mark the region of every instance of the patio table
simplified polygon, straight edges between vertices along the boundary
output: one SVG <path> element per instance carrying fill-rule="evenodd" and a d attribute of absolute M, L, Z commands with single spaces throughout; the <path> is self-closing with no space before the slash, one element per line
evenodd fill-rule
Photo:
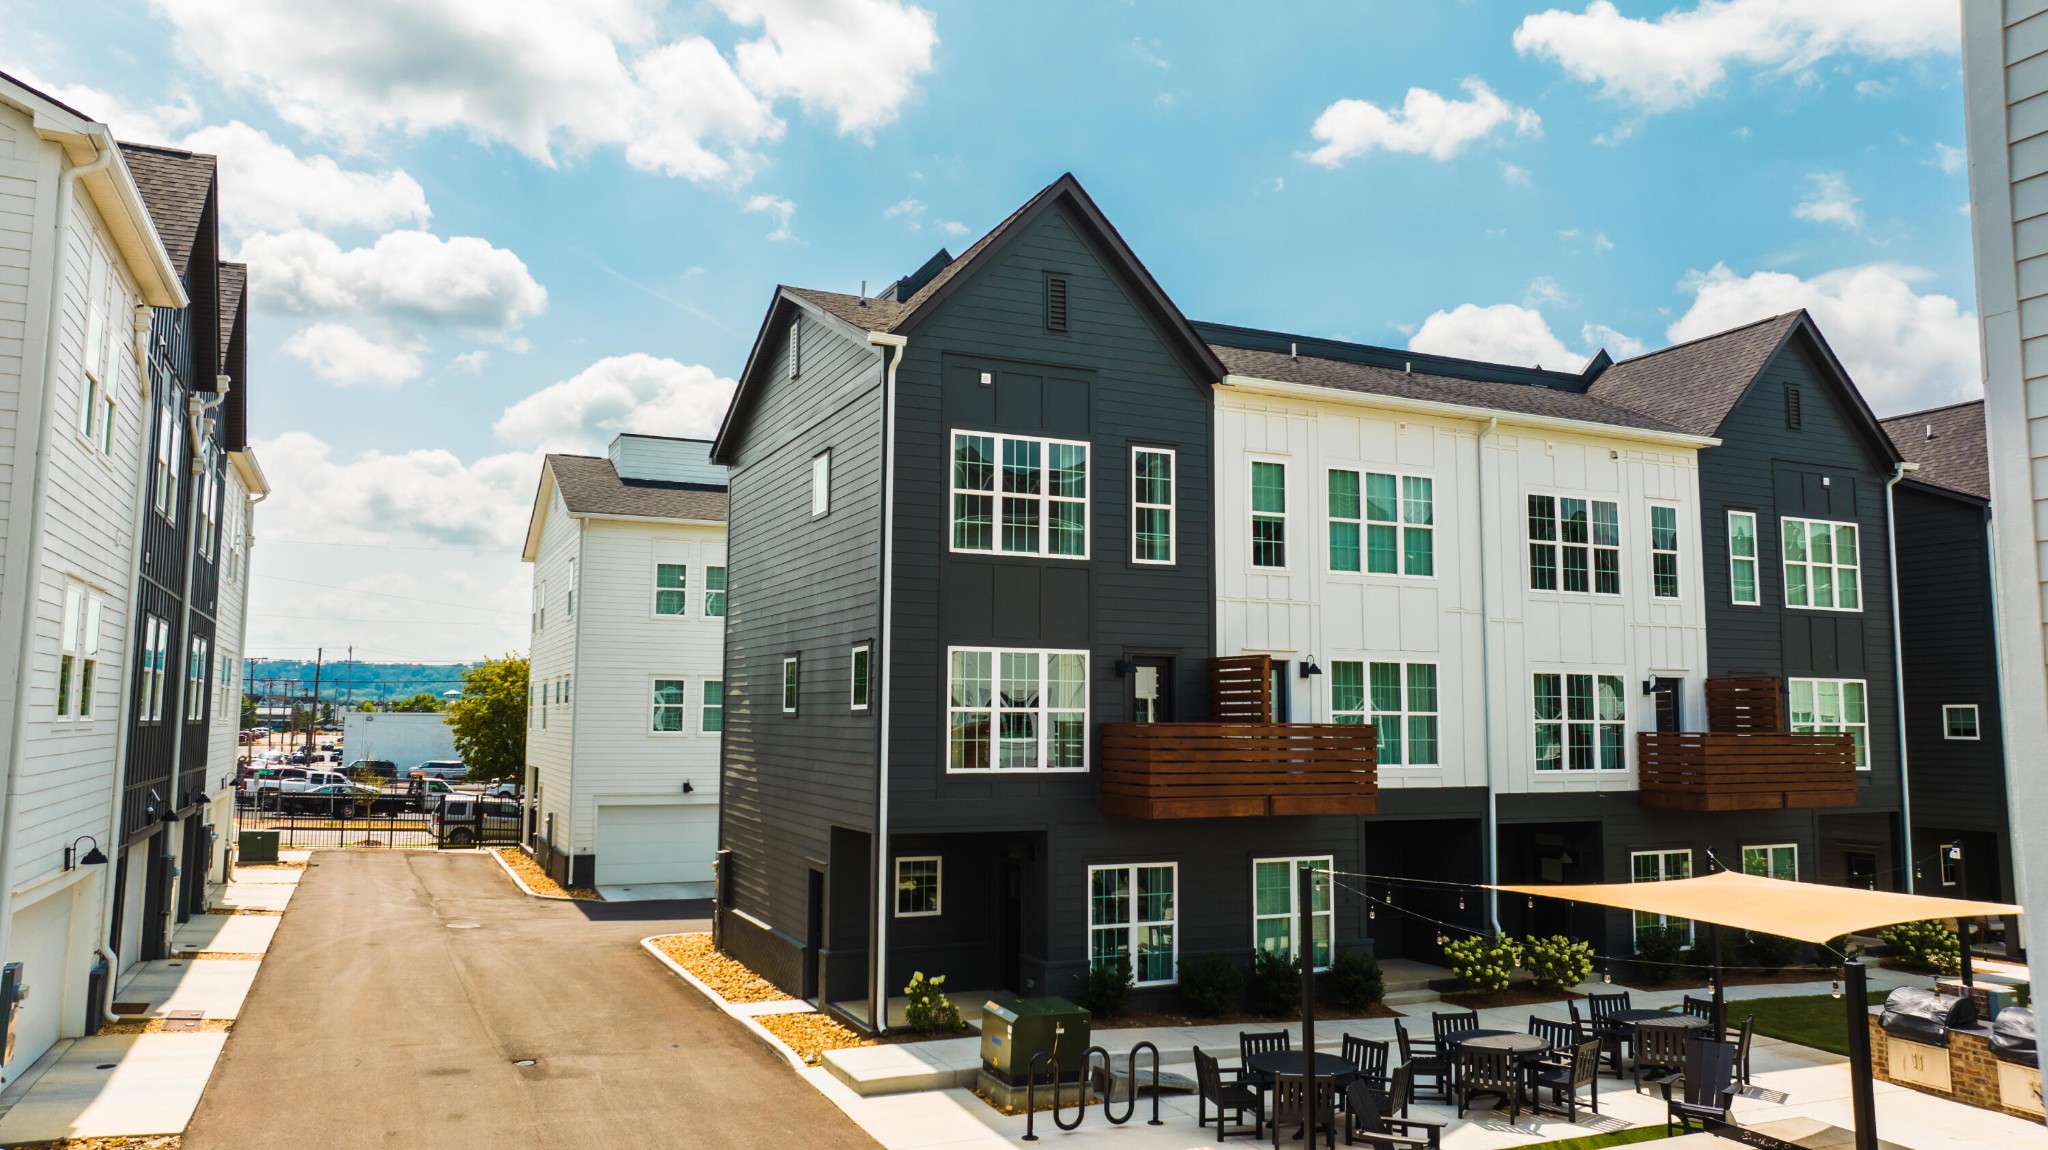
<path fill-rule="evenodd" d="M 1302 1051 L 1290 1050 L 1258 1052 L 1245 1061 L 1245 1066 L 1260 1076 L 1264 1086 L 1269 1090 L 1278 1074 L 1299 1074 L 1303 1066 Z M 1333 1091 L 1340 1093 L 1359 1072 L 1358 1068 L 1338 1054 L 1319 1052 L 1314 1054 L 1314 1075 L 1319 1080 L 1328 1078 L 1333 1080 Z M 1297 1128 L 1293 1138 L 1298 1141 L 1304 1137 L 1304 1128 Z"/>

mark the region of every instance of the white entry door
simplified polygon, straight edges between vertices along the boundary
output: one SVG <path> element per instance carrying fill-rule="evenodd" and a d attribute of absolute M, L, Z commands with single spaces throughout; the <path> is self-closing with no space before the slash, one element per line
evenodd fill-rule
<path fill-rule="evenodd" d="M 716 807 L 709 804 L 616 804 L 597 807 L 595 884 L 602 886 L 711 881 L 717 837 Z"/>

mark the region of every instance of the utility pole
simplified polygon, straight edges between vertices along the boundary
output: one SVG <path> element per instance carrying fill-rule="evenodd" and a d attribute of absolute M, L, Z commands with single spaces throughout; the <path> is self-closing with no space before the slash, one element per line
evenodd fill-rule
<path fill-rule="evenodd" d="M 345 710 L 353 710 L 353 649 L 351 644 L 348 648 L 347 663 L 347 678 Z"/>
<path fill-rule="evenodd" d="M 305 745 L 306 763 L 310 767 L 314 758 L 314 734 L 319 715 L 318 709 L 319 705 L 321 672 L 325 648 L 317 648 L 315 670 L 312 689 L 312 699 L 309 706 Z"/>

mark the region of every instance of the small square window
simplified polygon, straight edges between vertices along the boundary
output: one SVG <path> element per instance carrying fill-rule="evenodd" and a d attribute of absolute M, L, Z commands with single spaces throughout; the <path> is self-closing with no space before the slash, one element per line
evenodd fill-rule
<path fill-rule="evenodd" d="M 935 917 L 941 914 L 941 859 L 936 856 L 898 858 L 895 862 L 895 917 Z"/>
<path fill-rule="evenodd" d="M 1978 706 L 1974 704 L 1943 705 L 1944 739 L 1953 740 L 1973 741 L 1981 739 Z"/>

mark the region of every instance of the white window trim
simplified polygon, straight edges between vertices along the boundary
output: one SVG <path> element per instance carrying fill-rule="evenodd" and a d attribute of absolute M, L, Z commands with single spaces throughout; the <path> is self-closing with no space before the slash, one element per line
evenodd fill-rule
<path fill-rule="evenodd" d="M 574 619 L 576 607 L 575 601 L 578 583 L 578 564 L 576 558 L 572 557 L 567 560 L 567 588 L 565 594 L 565 618 Z"/>
<path fill-rule="evenodd" d="M 1177 984 L 1179 945 L 1182 937 L 1177 916 L 1181 905 L 1177 862 L 1156 861 L 1119 864 L 1092 865 L 1087 868 L 1087 885 L 1083 890 L 1087 908 L 1083 952 L 1091 969 L 1093 962 L 1092 935 L 1096 929 L 1111 929 L 1113 925 L 1120 925 L 1126 932 L 1127 953 L 1131 963 L 1134 987 L 1142 988 Z M 1137 931 L 1142 925 L 1171 925 L 1173 942 L 1172 963 L 1173 978 L 1164 980 L 1138 980 Z M 1093 877 L 1098 871 L 1123 870 L 1131 872 L 1128 886 L 1129 912 L 1126 922 L 1098 927 L 1093 920 Z M 1162 920 L 1140 920 L 1137 916 L 1139 893 L 1136 871 L 1142 868 L 1167 868 L 1173 876 L 1173 918 Z"/>
<path fill-rule="evenodd" d="M 892 891 L 892 903 L 893 917 L 906 918 L 940 917 L 943 910 L 943 858 L 936 855 L 900 856 L 895 858 L 893 867 L 894 887 Z M 926 911 L 907 911 L 903 909 L 903 868 L 905 863 L 926 863 L 934 864 L 934 889 L 933 909 Z"/>
<path fill-rule="evenodd" d="M 821 518 L 829 514 L 831 501 L 831 449 L 827 448 L 811 456 L 811 519 Z"/>
<path fill-rule="evenodd" d="M 1949 846 L 1945 844 L 1937 850 L 1937 875 L 1940 886 L 1951 889 L 1959 884 L 1960 874 L 1959 860 L 1952 858 L 1949 853 Z"/>
<path fill-rule="evenodd" d="M 943 522 L 949 553 L 970 555 L 1023 556 L 1063 561 L 1087 561 L 1091 556 L 1094 524 L 1093 487 L 1096 454 L 1090 441 L 1010 434 L 954 427 L 946 440 L 947 512 Z M 1039 503 L 1037 550 L 1027 551 L 1006 550 L 1003 545 L 1002 499 L 1003 446 L 1005 442 L 1032 442 L 1040 446 L 1040 493 L 1030 497 Z M 956 487 L 957 438 L 963 435 L 995 439 L 993 456 L 994 487 L 993 491 Z M 1084 496 L 1079 500 L 1053 497 L 1047 489 L 1050 448 L 1055 445 L 1079 447 L 1084 451 Z M 985 496 L 992 499 L 990 548 L 961 548 L 957 543 L 956 496 Z M 1052 504 L 1077 502 L 1083 507 L 1082 532 L 1083 551 L 1078 554 L 1053 554 L 1049 549 Z"/>
<path fill-rule="evenodd" d="M 1299 876 L 1301 863 L 1317 864 L 1322 871 L 1334 872 L 1334 855 L 1318 855 L 1313 856 L 1261 857 L 1252 859 L 1252 949 L 1257 952 L 1260 944 L 1259 925 L 1261 921 L 1281 917 L 1276 915 L 1261 915 L 1257 908 L 1257 872 L 1261 864 L 1286 864 L 1289 872 L 1289 906 L 1286 916 L 1291 957 L 1303 948 L 1303 940 L 1295 937 L 1299 926 Z M 1330 970 L 1337 948 L 1334 877 L 1330 877 L 1331 891 L 1328 910 L 1311 912 L 1312 916 L 1328 918 L 1329 960 L 1313 968 L 1318 972 Z M 1312 939 L 1307 942 L 1312 953 Z"/>
<path fill-rule="evenodd" d="M 1787 703 L 1786 714 L 1786 725 L 1789 733 L 1836 733 L 1851 734 L 1855 728 L 1861 728 L 1864 736 L 1862 745 L 1865 757 L 1861 758 L 1856 766 L 1859 771 L 1869 771 L 1873 768 L 1867 757 L 1873 746 L 1870 735 L 1871 699 L 1868 680 L 1814 676 L 1788 676 L 1786 680 Z M 1819 686 L 1824 683 L 1832 683 L 1837 685 L 1856 684 L 1862 688 L 1864 719 L 1861 723 L 1842 722 L 1830 725 L 1840 727 L 1839 731 L 1822 731 L 1818 715 Z M 1802 731 L 1795 728 L 1791 703 L 1791 693 L 1794 684 L 1801 682 L 1812 684 L 1815 696 L 1815 721 L 1809 730 Z"/>
<path fill-rule="evenodd" d="M 870 709 L 873 694 L 872 687 L 873 668 L 872 649 L 870 644 L 863 643 L 852 647 L 849 654 L 849 709 L 854 712 L 866 712 Z M 868 697 L 866 700 L 857 700 L 854 688 L 862 685 L 862 677 L 855 673 L 862 655 L 867 655 L 866 685 Z"/>
<path fill-rule="evenodd" d="M 1622 498 L 1618 495 L 1604 496 L 1582 492 L 1561 492 L 1554 489 L 1530 488 L 1523 492 L 1519 507 L 1523 534 L 1522 565 L 1524 569 L 1524 589 L 1528 594 L 1609 599 L 1620 599 L 1626 596 L 1627 564 L 1623 561 L 1629 544 L 1621 511 Z M 1588 504 L 1587 568 L 1588 591 L 1571 591 L 1564 587 L 1563 548 L 1577 544 L 1566 544 L 1562 538 L 1562 502 L 1565 498 L 1581 500 Z M 1553 520 L 1556 538 L 1548 540 L 1535 539 L 1530 533 L 1528 501 L 1531 495 L 1553 499 Z M 1555 588 L 1538 588 L 1533 585 L 1534 571 L 1529 548 L 1533 543 L 1552 546 L 1557 556 Z M 1593 543 L 1593 506 L 1597 503 L 1613 504 L 1616 510 L 1616 545 L 1610 546 Z M 1614 592 L 1598 591 L 1597 553 L 1604 550 L 1615 552 L 1618 589 Z"/>
<path fill-rule="evenodd" d="M 788 715 L 798 714 L 801 698 L 801 681 L 800 656 L 786 656 L 781 659 L 782 669 L 782 676 L 779 687 L 779 694 L 781 713 Z M 797 697 L 794 704 L 790 698 L 792 685 L 795 687 Z"/>
<path fill-rule="evenodd" d="M 1321 544 L 1321 558 L 1324 569 L 1333 578 L 1348 580 L 1397 580 L 1427 582 L 1436 582 L 1438 524 L 1435 519 L 1437 478 L 1433 473 L 1397 470 L 1361 463 L 1326 466 L 1323 470 L 1321 502 L 1326 529 Z M 1367 480 L 1368 475 L 1389 475 L 1396 479 L 1396 519 L 1392 525 L 1396 528 L 1397 572 L 1374 572 L 1369 570 L 1369 526 L 1379 522 L 1366 518 Z M 1334 522 L 1354 523 L 1359 527 L 1360 570 L 1354 571 L 1336 569 L 1332 562 L 1327 527 Z M 1359 517 L 1339 519 L 1329 513 L 1330 475 L 1341 470 L 1359 476 Z M 1410 525 L 1406 520 L 1407 501 L 1406 484 L 1409 479 L 1427 480 L 1431 486 L 1431 523 Z M 1432 572 L 1428 575 L 1407 572 L 1407 534 L 1411 529 L 1428 532 L 1431 537 Z"/>
<path fill-rule="evenodd" d="M 657 558 L 652 561 L 654 569 L 650 574 L 650 591 L 649 608 L 650 618 L 661 620 L 680 620 L 688 617 L 690 565 L 686 562 L 670 562 Z M 683 586 L 676 588 L 664 588 L 660 586 L 660 569 L 665 566 L 683 568 Z M 682 596 L 681 609 L 673 613 L 665 613 L 660 610 L 660 596 L 663 591 L 674 591 Z"/>
<path fill-rule="evenodd" d="M 1761 597 L 1761 538 L 1759 534 L 1759 517 L 1757 512 L 1746 510 L 1729 510 L 1727 514 L 1728 527 L 1729 581 L 1729 593 L 1731 606 L 1759 606 Z M 1733 549 L 1734 525 L 1738 517 L 1750 520 L 1750 532 L 1753 554 L 1747 557 L 1736 556 Z M 1736 597 L 1736 563 L 1744 561 L 1751 563 L 1753 568 L 1751 581 L 1752 597 L 1746 600 Z"/>
<path fill-rule="evenodd" d="M 648 676 L 647 715 L 649 725 L 646 730 L 648 737 L 664 739 L 690 735 L 691 731 L 689 705 L 691 677 L 681 674 L 653 674 Z M 679 712 L 681 722 L 675 730 L 658 730 L 655 725 L 656 708 L 672 706 Z M 676 705 L 657 703 L 657 692 L 661 682 L 673 682 L 681 685 L 681 702 Z M 543 685 L 542 712 L 545 717 L 547 687 Z"/>
<path fill-rule="evenodd" d="M 1288 571 L 1297 549 L 1298 539 L 1292 525 L 1293 518 L 1289 458 L 1251 456 L 1247 458 L 1244 474 L 1246 499 L 1244 522 L 1248 528 L 1246 562 L 1252 571 Z M 1261 464 L 1272 464 L 1282 468 L 1283 509 L 1279 513 L 1256 511 L 1255 479 L 1256 467 Z M 1280 519 L 1283 563 L 1277 566 L 1257 563 L 1258 543 L 1255 524 L 1261 517 Z"/>
<path fill-rule="evenodd" d="M 1379 769 L 1399 769 L 1405 771 L 1432 771 L 1442 769 L 1444 721 L 1442 708 L 1444 691 L 1442 665 L 1434 660 L 1390 658 L 1346 657 L 1331 660 L 1331 671 L 1322 676 L 1328 682 L 1325 691 L 1326 712 L 1334 723 L 1339 715 L 1358 714 L 1378 732 L 1382 715 L 1396 717 L 1401 725 L 1402 763 L 1377 763 Z M 1405 720 L 1411 715 L 1436 717 L 1438 723 L 1436 740 L 1438 761 L 1431 763 L 1410 763 L 1406 762 L 1411 744 Z M 1381 712 L 1375 709 L 1372 700 L 1371 668 L 1374 663 L 1388 663 L 1400 667 L 1401 710 Z M 1408 711 L 1408 668 L 1415 665 L 1429 665 L 1437 670 L 1437 711 Z M 1339 663 L 1357 663 L 1361 665 L 1363 693 L 1360 711 L 1341 711 L 1336 707 L 1334 666 Z"/>
<path fill-rule="evenodd" d="M 941 671 L 941 689 L 946 703 L 941 708 L 940 750 L 947 774 L 966 777 L 1001 775 L 1028 777 L 1048 774 L 1063 775 L 1085 774 L 1091 769 L 1090 725 L 1092 710 L 1089 652 L 1085 650 L 961 645 L 947 647 Z M 1001 657 L 1005 654 L 1038 654 L 1040 681 L 1038 716 L 1039 763 L 1048 762 L 1051 728 L 1046 679 L 1051 655 L 1078 655 L 1082 658 L 1082 726 L 1081 765 L 1077 767 L 1052 767 L 1008 768 L 1001 766 L 1000 704 L 994 700 L 1000 695 Z M 991 715 L 989 765 L 985 768 L 955 768 L 951 762 L 952 713 L 961 710 L 982 710 L 978 708 L 957 708 L 951 705 L 950 677 L 955 653 L 988 653 L 991 657 L 991 706 L 985 710 Z"/>
<path fill-rule="evenodd" d="M 1788 609 L 1860 614 L 1869 595 L 1860 561 L 1862 527 L 1861 523 L 1794 516 L 1779 516 L 1778 541 L 1780 550 L 1781 588 L 1784 594 L 1784 605 Z M 1811 560 L 1793 561 L 1784 547 L 1783 528 L 1789 521 L 1809 525 L 1824 525 L 1830 528 L 1849 527 L 1856 533 L 1857 551 L 1854 564 L 1840 563 L 1838 549 L 1831 543 L 1831 549 L 1837 558 L 1826 564 L 1815 564 Z M 1813 586 L 1812 571 L 1816 566 L 1827 567 L 1833 574 L 1834 599 L 1839 603 L 1840 593 L 1839 571 L 1846 569 L 1853 570 L 1857 573 L 1858 606 L 1849 608 L 1838 606 L 1818 606 L 1811 603 Z M 1795 562 L 1807 570 L 1807 604 L 1792 604 L 1789 588 L 1789 571 Z M 1809 541 L 1808 554 L 1812 551 Z"/>
<path fill-rule="evenodd" d="M 1623 672 L 1582 667 L 1534 667 L 1527 672 L 1530 686 L 1528 732 L 1530 736 L 1530 773 L 1540 779 L 1584 777 L 1615 777 L 1631 768 L 1630 707 L 1629 676 Z M 1594 692 L 1595 718 L 1588 720 L 1576 720 L 1569 717 L 1569 678 L 1573 675 L 1590 675 L 1595 679 Z M 1535 706 L 1535 676 L 1548 674 L 1560 677 L 1560 701 L 1563 711 L 1560 718 L 1553 720 L 1537 718 Z M 1560 728 L 1560 766 L 1552 769 L 1542 769 L 1536 756 L 1535 729 L 1538 723 L 1556 723 Z M 1593 747 L 1595 766 L 1585 769 L 1570 768 L 1570 728 L 1574 725 L 1591 726 L 1594 732 Z M 1619 721 L 1598 718 L 1598 679 L 1604 677 L 1622 679 L 1621 697 L 1623 714 Z M 1618 767 L 1600 767 L 1599 726 L 1617 723 L 1622 727 L 1621 762 Z"/>
<path fill-rule="evenodd" d="M 708 564 L 704 567 L 705 583 L 700 609 L 704 618 L 724 618 L 729 611 L 730 571 L 724 563 Z M 721 606 L 725 609 L 714 616 L 709 610 L 713 593 L 721 595 Z M 715 588 L 711 587 L 711 574 L 715 570 L 720 572 L 725 581 L 725 587 Z"/>
<path fill-rule="evenodd" d="M 1942 704 L 1942 728 L 1945 740 L 1954 741 L 1981 741 L 1982 731 L 1980 712 L 1977 704 Z M 1951 711 L 1965 711 L 1969 712 L 1972 729 L 1978 733 L 1970 735 L 1957 735 L 1950 733 L 1949 715 Z"/>
<path fill-rule="evenodd" d="M 1645 535 L 1650 598 L 1653 602 L 1672 603 L 1683 603 L 1685 599 L 1684 558 L 1684 526 L 1683 509 L 1677 502 L 1666 500 L 1651 500 L 1646 502 Z M 1655 513 L 1660 507 L 1672 511 L 1674 546 L 1668 550 L 1659 549 L 1656 545 Z M 1674 593 L 1668 596 L 1659 594 L 1657 590 L 1656 557 L 1667 554 L 1673 557 Z"/>
<path fill-rule="evenodd" d="M 1741 861 L 1745 873 L 1752 873 L 1747 871 L 1747 851 L 1761 851 L 1773 853 L 1780 851 L 1791 851 L 1794 880 L 1796 882 L 1799 871 L 1798 845 L 1794 843 L 1765 843 L 1763 844 L 1745 844 L 1739 848 L 1738 857 Z M 1773 877 L 1768 870 L 1761 877 Z"/>
<path fill-rule="evenodd" d="M 694 727 L 688 727 L 686 714 L 686 728 L 701 736 L 722 737 L 723 727 L 723 713 L 726 708 L 722 677 L 717 679 L 706 677 L 699 680 L 698 695 L 698 720 Z M 720 700 L 718 707 L 711 707 L 704 699 L 704 688 L 713 683 L 719 684 Z M 709 730 L 704 725 L 705 721 L 714 710 L 718 713 L 721 723 L 719 730 Z"/>
<path fill-rule="evenodd" d="M 1691 848 L 1676 848 L 1667 850 L 1654 850 L 1632 851 L 1630 855 L 1630 868 L 1631 882 L 1640 881 L 1635 879 L 1635 860 L 1642 857 L 1654 857 L 1658 859 L 1659 879 L 1650 881 L 1673 881 L 1678 878 L 1695 876 Z M 1685 854 L 1687 861 L 1687 870 L 1685 876 L 1672 876 L 1665 873 L 1666 860 L 1671 856 Z M 1650 912 L 1631 911 L 1631 947 L 1634 948 L 1635 940 L 1642 925 L 1637 915 Z M 1697 938 L 1695 921 L 1681 918 L 1686 924 L 1686 941 L 1688 946 L 1696 944 Z M 1661 914 L 1656 915 L 1659 921 L 1657 925 L 1670 925 L 1673 916 Z"/>
<path fill-rule="evenodd" d="M 1131 498 L 1131 557 L 1134 564 L 1152 566 L 1174 566 L 1177 562 L 1178 529 L 1177 518 L 1177 492 L 1179 473 L 1176 449 L 1133 445 L 1130 456 Z M 1138 499 L 1138 458 L 1146 454 L 1166 456 L 1168 463 L 1168 500 L 1165 504 L 1141 503 Z M 1167 557 L 1163 559 L 1139 559 L 1138 530 L 1138 512 L 1140 508 L 1165 510 L 1167 518 Z"/>

